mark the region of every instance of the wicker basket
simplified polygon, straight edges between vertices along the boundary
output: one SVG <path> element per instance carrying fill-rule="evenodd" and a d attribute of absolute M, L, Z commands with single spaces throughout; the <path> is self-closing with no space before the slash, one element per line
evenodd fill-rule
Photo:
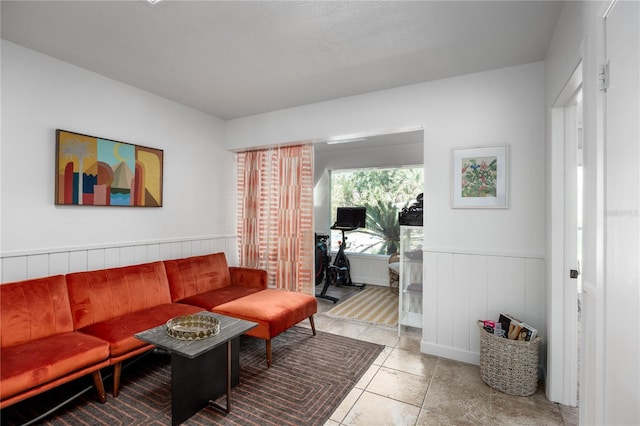
<path fill-rule="evenodd" d="M 483 381 L 492 388 L 511 395 L 522 396 L 529 396 L 536 392 L 538 385 L 538 368 L 539 344 L 542 339 L 538 337 L 531 341 L 510 340 L 505 338 L 496 336 L 484 330 L 482 321 L 477 322 L 480 334 L 480 374 Z"/>
<path fill-rule="evenodd" d="M 389 279 L 390 285 L 389 283 L 390 290 L 393 294 L 398 295 L 399 293 L 399 266 L 400 258 L 398 253 L 394 253 L 396 254 L 391 255 L 388 262 L 389 264 Z"/>

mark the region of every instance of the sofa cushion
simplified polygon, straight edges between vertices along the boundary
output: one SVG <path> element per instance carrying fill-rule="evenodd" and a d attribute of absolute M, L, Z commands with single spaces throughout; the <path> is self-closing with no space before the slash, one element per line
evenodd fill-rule
<path fill-rule="evenodd" d="M 203 311 L 203 309 L 198 307 L 184 304 L 174 304 L 170 303 L 160 305 L 97 323 L 81 328 L 79 331 L 99 338 L 109 343 L 109 351 L 111 358 L 116 357 L 134 350 L 148 345 L 148 344 L 134 337 L 134 334 L 166 323 L 168 320 L 177 316 L 188 315 Z"/>
<path fill-rule="evenodd" d="M 180 300 L 179 303 L 183 303 L 200 307 L 206 310 L 210 310 L 216 306 L 220 305 L 247 295 L 255 293 L 261 290 L 256 288 L 237 286 L 229 286 L 223 288 L 199 294 Z"/>
<path fill-rule="evenodd" d="M 95 337 L 83 334 L 79 332 L 70 331 L 35 340 L 19 345 L 2 348 L 2 356 L 0 360 L 0 377 L 2 385 L 0 387 L 0 399 L 4 399 L 68 374 L 108 359 L 109 353 L 109 347 L 108 343 Z"/>
<path fill-rule="evenodd" d="M 249 330 L 245 334 L 269 340 L 301 321 L 317 313 L 317 299 L 310 295 L 282 290 L 267 289 L 215 307 L 212 311 L 216 313 L 250 321 L 257 322 L 258 326 Z"/>
<path fill-rule="evenodd" d="M 267 289 L 267 272 L 263 269 L 240 267 L 229 267 L 231 278 L 231 285 L 236 286 L 251 287 L 259 290 L 263 290 Z"/>
<path fill-rule="evenodd" d="M 65 276 L 57 275 L 44 278 L 28 280 L 0 285 L 0 346 L 5 354 L 4 348 L 29 342 L 60 333 L 73 331 L 73 324 L 66 285 Z"/>
<path fill-rule="evenodd" d="M 66 278 L 75 329 L 79 329 L 128 314 L 171 302 L 168 283 L 163 261 L 144 264 L 92 271 L 67 274 Z"/>
<path fill-rule="evenodd" d="M 165 264 L 171 295 L 171 300 L 175 302 L 192 296 L 230 286 L 231 284 L 231 279 L 226 257 L 224 253 L 216 253 L 212 254 L 171 260 L 165 260 Z"/>

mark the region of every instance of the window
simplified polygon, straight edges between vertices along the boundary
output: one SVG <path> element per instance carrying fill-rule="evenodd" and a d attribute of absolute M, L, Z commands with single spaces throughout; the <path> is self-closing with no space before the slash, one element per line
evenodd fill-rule
<path fill-rule="evenodd" d="M 399 249 L 399 233 L 398 214 L 403 207 L 413 204 L 419 194 L 423 192 L 423 165 L 402 167 L 337 170 L 331 171 L 331 223 L 335 223 L 337 207 L 367 207 L 366 227 L 344 234 L 347 239 L 346 252 L 385 255 L 396 253 Z M 338 251 L 338 242 L 342 240 L 341 231 L 331 230 L 331 251 Z"/>

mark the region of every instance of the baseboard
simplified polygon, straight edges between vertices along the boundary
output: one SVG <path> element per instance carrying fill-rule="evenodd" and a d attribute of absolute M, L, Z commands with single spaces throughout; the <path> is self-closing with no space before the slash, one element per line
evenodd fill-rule
<path fill-rule="evenodd" d="M 462 350 L 450 347 L 422 341 L 420 349 L 422 353 L 423 353 L 453 360 L 472 364 L 479 365 L 479 353 Z"/>

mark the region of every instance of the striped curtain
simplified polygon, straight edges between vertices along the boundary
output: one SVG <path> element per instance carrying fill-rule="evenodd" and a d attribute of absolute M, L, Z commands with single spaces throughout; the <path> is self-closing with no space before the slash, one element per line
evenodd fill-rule
<path fill-rule="evenodd" d="M 310 294 L 314 293 L 315 284 L 314 276 L 313 195 L 313 149 L 311 145 L 301 145 L 238 153 L 238 242 L 240 264 L 246 267 L 259 268 L 267 270 L 269 287 Z"/>

